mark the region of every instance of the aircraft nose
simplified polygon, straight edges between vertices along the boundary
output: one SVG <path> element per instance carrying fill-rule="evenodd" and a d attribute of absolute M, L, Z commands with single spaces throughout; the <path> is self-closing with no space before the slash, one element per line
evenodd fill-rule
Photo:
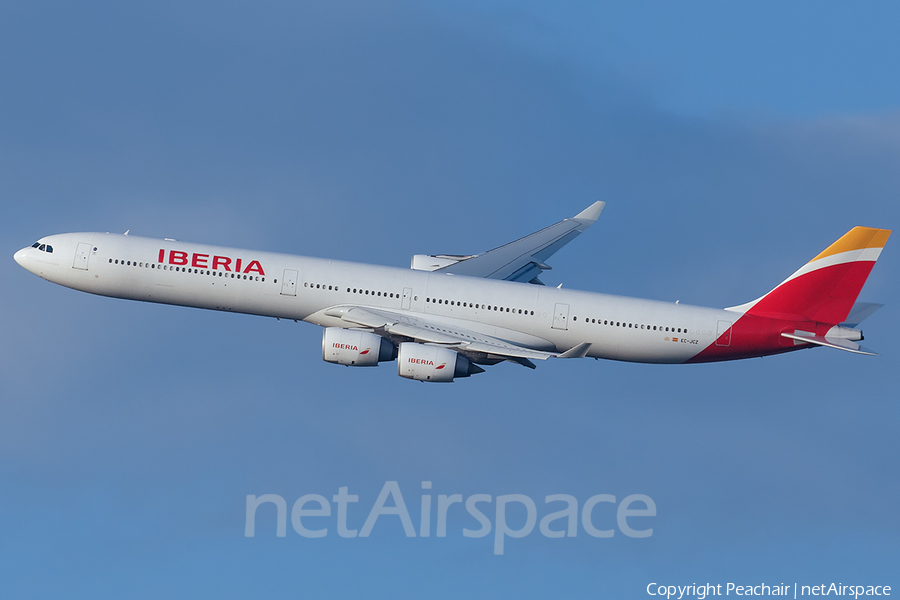
<path fill-rule="evenodd" d="M 26 252 L 27 248 L 23 248 L 15 253 L 14 256 L 15 261 L 21 266 L 26 268 Z"/>

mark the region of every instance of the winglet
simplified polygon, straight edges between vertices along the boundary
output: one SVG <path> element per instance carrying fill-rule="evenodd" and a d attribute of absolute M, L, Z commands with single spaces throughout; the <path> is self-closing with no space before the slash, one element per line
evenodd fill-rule
<path fill-rule="evenodd" d="M 596 221 L 600 215 L 606 203 L 602 201 L 597 201 L 572 218 L 584 221 L 588 221 L 592 223 Z"/>

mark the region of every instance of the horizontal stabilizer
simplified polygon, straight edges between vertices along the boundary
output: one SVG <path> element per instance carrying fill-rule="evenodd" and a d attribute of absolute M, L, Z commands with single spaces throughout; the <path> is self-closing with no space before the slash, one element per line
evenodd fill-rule
<path fill-rule="evenodd" d="M 840 323 L 843 327 L 855 327 L 883 306 L 883 304 L 860 302 L 856 302 L 851 309 L 851 310 L 844 323 Z"/>
<path fill-rule="evenodd" d="M 833 338 L 807 334 L 788 333 L 784 332 L 780 334 L 785 338 L 794 339 L 796 342 L 807 343 L 842 350 L 854 353 L 875 356 L 878 354 L 867 350 L 865 350 L 853 341 L 841 338 Z"/>

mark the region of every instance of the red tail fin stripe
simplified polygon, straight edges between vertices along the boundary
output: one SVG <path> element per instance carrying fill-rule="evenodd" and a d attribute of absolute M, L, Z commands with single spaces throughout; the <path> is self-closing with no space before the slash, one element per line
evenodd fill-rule
<path fill-rule="evenodd" d="M 871 261 L 859 262 L 855 261 L 838 264 L 815 270 L 793 278 L 778 287 L 755 303 L 745 313 L 776 319 L 799 320 L 836 324 L 841 322 L 846 318 L 875 263 Z"/>
<path fill-rule="evenodd" d="M 846 263 L 867 261 L 876 262 L 883 248 L 866 248 L 859 250 L 854 250 L 840 253 L 813 260 L 806 264 L 784 281 L 781 285 L 804 274 L 823 268 Z"/>

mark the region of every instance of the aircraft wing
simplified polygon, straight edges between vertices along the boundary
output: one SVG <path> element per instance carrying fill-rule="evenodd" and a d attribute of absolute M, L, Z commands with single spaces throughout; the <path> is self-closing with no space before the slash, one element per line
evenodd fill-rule
<path fill-rule="evenodd" d="M 466 355 L 475 361 L 484 364 L 509 360 L 533 369 L 535 366 L 531 359 L 546 360 L 553 357 L 572 358 L 581 358 L 586 354 L 591 344 L 582 344 L 562 353 L 547 352 L 528 348 L 458 326 L 430 320 L 426 317 L 400 314 L 388 310 L 348 305 L 331 307 L 324 312 L 327 316 L 340 318 L 350 327 L 363 327 L 396 341 L 411 341 L 448 347 Z"/>
<path fill-rule="evenodd" d="M 561 248 L 571 241 L 596 221 L 605 205 L 603 201 L 598 201 L 576 215 L 522 238 L 478 255 L 415 255 L 412 260 L 411 268 L 417 270 L 434 271 L 469 276 L 533 283 L 543 285 L 538 278 L 542 272 L 551 268 L 545 261 Z"/>

